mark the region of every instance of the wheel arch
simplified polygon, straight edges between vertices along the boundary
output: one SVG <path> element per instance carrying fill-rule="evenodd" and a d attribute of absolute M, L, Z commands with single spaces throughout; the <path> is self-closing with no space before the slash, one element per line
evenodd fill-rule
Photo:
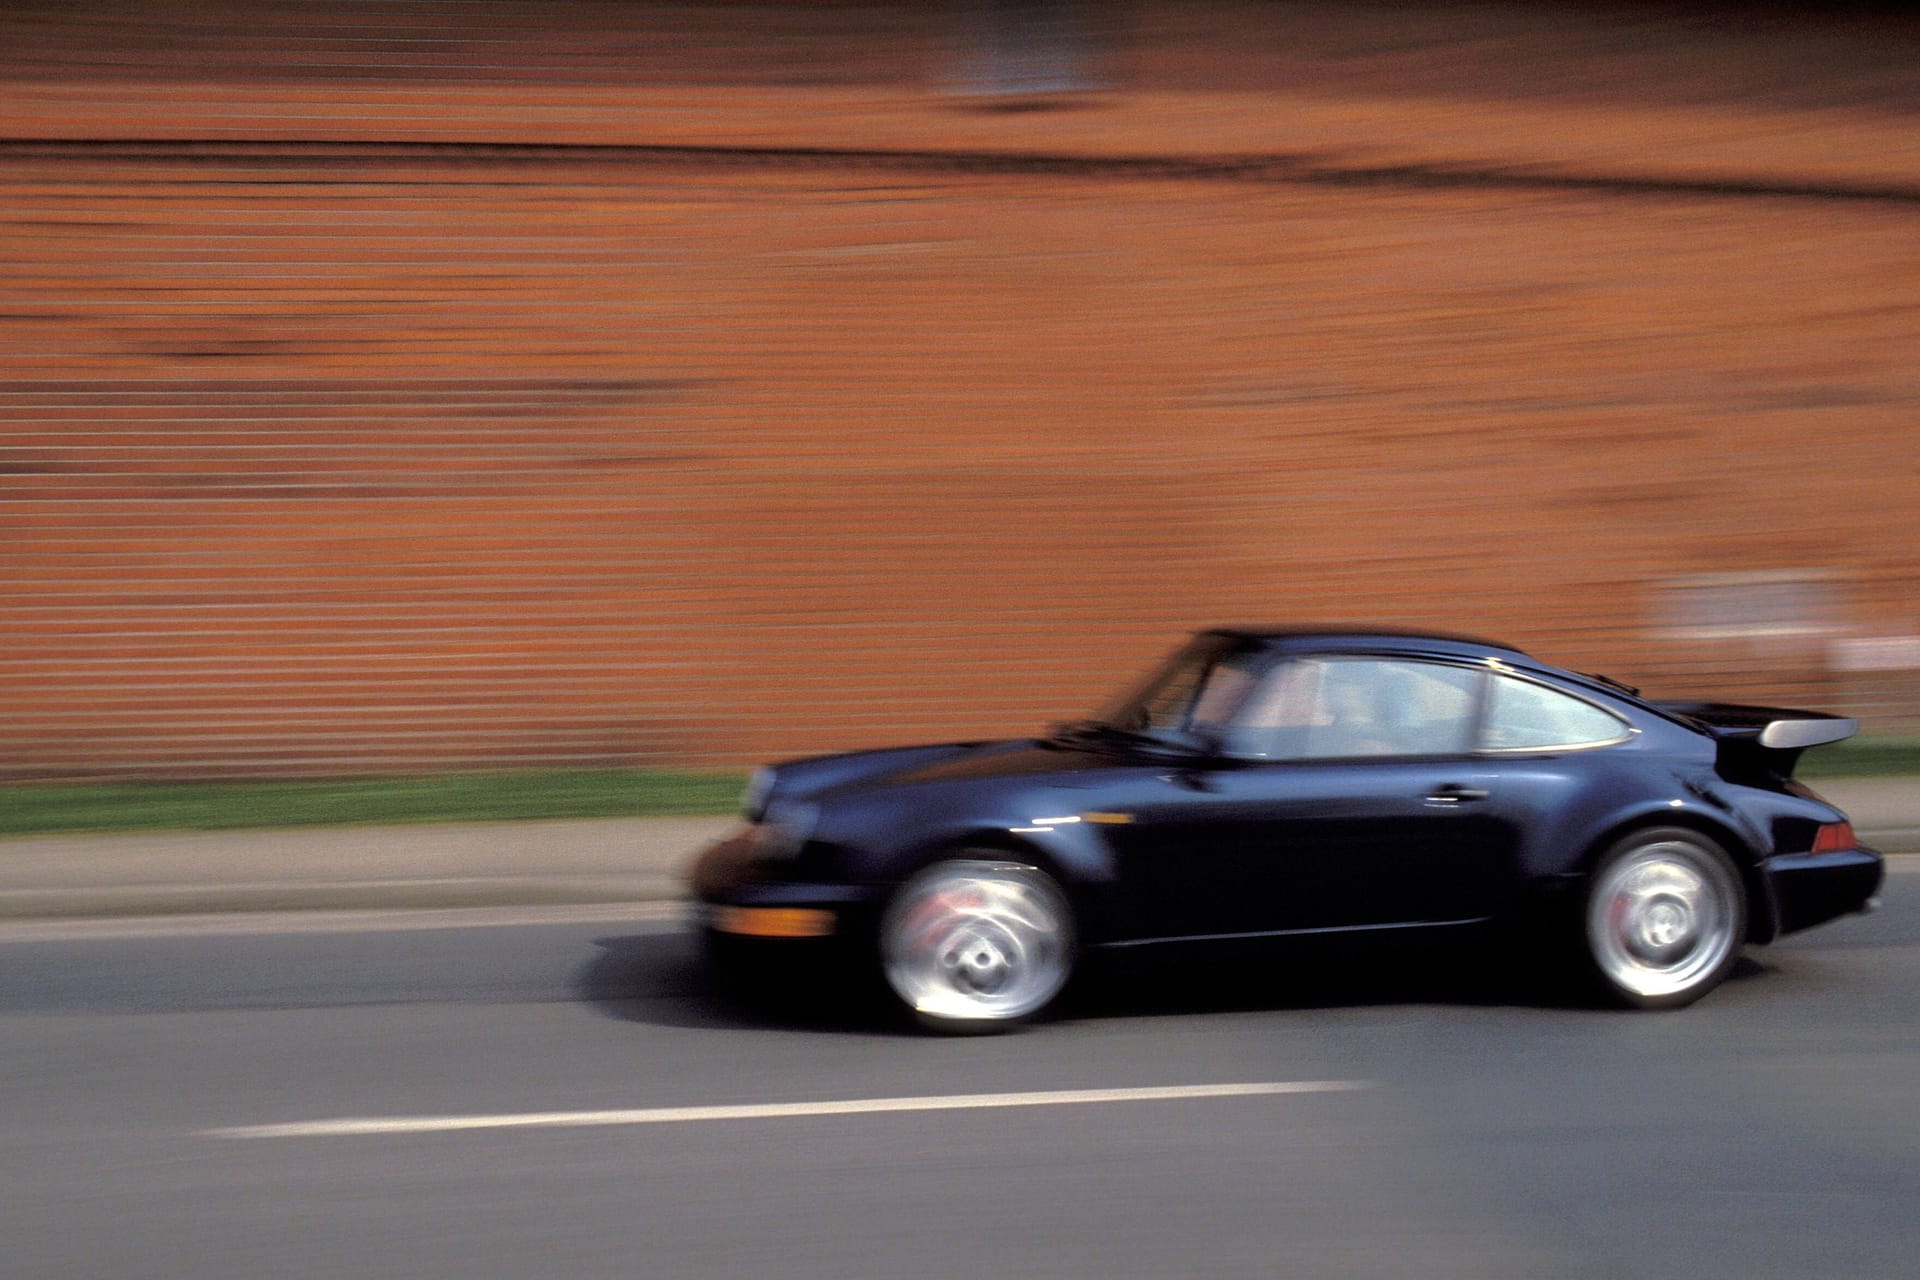
<path fill-rule="evenodd" d="M 1047 874 L 1076 905 L 1078 879 L 1063 864 L 1062 860 L 1037 843 L 1005 830 L 988 829 L 984 830 L 949 833 L 920 847 L 909 861 L 908 874 L 914 874 L 936 863 L 974 853 L 985 852 L 1003 856 L 1010 861 L 1030 866 Z"/>
<path fill-rule="evenodd" d="M 900 883 L 934 863 L 975 853 L 992 853 L 1041 871 L 1057 885 L 1074 915 L 1078 934 L 1083 940 L 1105 936 L 1110 921 L 1111 893 L 1106 891 L 1113 875 L 1107 852 L 1063 831 L 1042 842 L 996 826 L 949 830 L 917 846 L 901 863 Z"/>
<path fill-rule="evenodd" d="M 1747 907 L 1746 941 L 1763 945 L 1778 936 L 1777 912 L 1768 880 L 1761 865 L 1761 853 L 1733 826 L 1711 814 L 1695 809 L 1663 809 L 1623 816 L 1593 836 L 1582 851 L 1577 868 L 1583 882 L 1591 877 L 1600 859 L 1619 842 L 1638 831 L 1672 827 L 1687 830 L 1711 840 L 1728 856 L 1740 876 Z"/>

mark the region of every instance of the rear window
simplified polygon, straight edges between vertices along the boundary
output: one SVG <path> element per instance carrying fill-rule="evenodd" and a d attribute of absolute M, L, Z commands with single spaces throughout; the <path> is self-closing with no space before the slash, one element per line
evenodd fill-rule
<path fill-rule="evenodd" d="M 1593 747 L 1624 740 L 1628 735 L 1627 725 L 1613 714 L 1583 700 L 1533 682 L 1503 675 L 1493 678 L 1480 747 L 1487 750 L 1528 750 Z"/>

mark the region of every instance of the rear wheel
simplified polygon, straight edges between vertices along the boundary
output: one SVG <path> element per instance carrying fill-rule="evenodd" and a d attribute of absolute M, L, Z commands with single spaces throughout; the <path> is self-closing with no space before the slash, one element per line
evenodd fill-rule
<path fill-rule="evenodd" d="M 1691 1003 L 1718 984 L 1732 968 L 1746 929 L 1746 903 L 1739 873 L 1722 849 L 1692 830 L 1659 827 L 1635 833 L 1615 844 L 1597 865 L 1589 885 L 1584 921 L 1586 948 L 1594 970 L 1609 994 L 1625 1004 L 1643 1008 L 1671 1008 Z"/>
<path fill-rule="evenodd" d="M 1059 994 L 1071 971 L 1076 946 L 1070 907 L 1055 881 L 1038 869 L 981 853 L 934 864 L 911 878 L 890 901 L 879 928 L 883 974 L 894 996 L 928 1026 L 945 1031 L 983 1031 L 1008 1027 L 1039 1012 Z"/>

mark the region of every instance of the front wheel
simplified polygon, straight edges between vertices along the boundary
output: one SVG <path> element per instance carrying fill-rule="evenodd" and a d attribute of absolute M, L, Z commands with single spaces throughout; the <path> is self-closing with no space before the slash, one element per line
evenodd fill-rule
<path fill-rule="evenodd" d="M 1035 867 L 969 856 L 935 864 L 914 875 L 889 902 L 880 927 L 881 960 L 886 983 L 900 1002 L 930 1028 L 951 1031 L 996 1030 L 1038 1013 L 1060 993 L 1071 971 L 1075 947 L 1071 910 L 1056 882 Z"/>
<path fill-rule="evenodd" d="M 1585 914 L 1585 941 L 1593 969 L 1610 994 L 1623 1003 L 1642 1008 L 1672 1008 L 1692 1003 L 1717 985 L 1732 968 L 1746 929 L 1746 903 L 1739 873 L 1721 848 L 1694 832 L 1676 827 L 1637 832 L 1614 845 L 1597 865 L 1589 885 Z"/>

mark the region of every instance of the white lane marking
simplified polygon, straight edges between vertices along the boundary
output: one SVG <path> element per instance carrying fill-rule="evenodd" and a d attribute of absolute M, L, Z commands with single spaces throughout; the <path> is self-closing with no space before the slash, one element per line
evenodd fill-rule
<path fill-rule="evenodd" d="M 338 1119 L 232 1127 L 203 1131 L 201 1136 L 230 1139 L 357 1136 L 434 1133 L 494 1129 L 623 1126 L 651 1124 L 1032 1107 L 1106 1103 L 1127 1103 L 1352 1091 L 1374 1087 L 1373 1082 L 1338 1080 L 1209 1084 L 1156 1087 L 859 1099 L 851 1100 L 511 1114 Z"/>

